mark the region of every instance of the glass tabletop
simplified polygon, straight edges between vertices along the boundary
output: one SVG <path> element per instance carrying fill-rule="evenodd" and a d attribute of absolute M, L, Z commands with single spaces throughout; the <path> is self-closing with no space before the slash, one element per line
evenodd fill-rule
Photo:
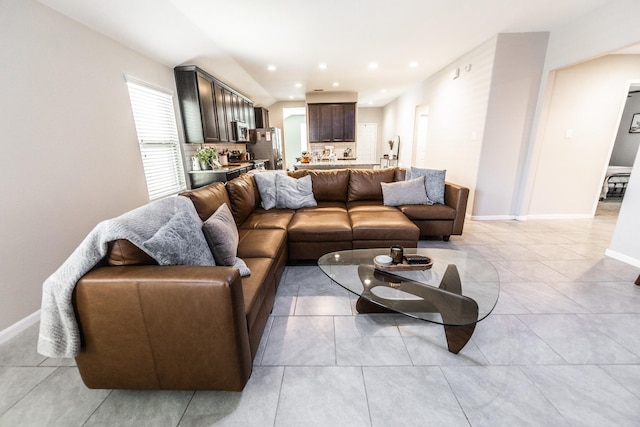
<path fill-rule="evenodd" d="M 389 255 L 389 248 L 378 249 L 363 249 L 332 252 L 324 255 L 317 261 L 321 270 L 335 282 L 360 297 L 358 304 L 358 312 L 374 312 L 371 307 L 379 307 L 381 312 L 386 309 L 424 320 L 445 325 L 458 326 L 472 325 L 488 316 L 496 305 L 500 290 L 498 273 L 491 263 L 481 257 L 462 251 L 431 248 L 406 248 L 403 255 L 417 254 L 429 257 L 433 263 L 430 269 L 397 271 L 375 269 L 374 258 L 379 255 Z M 366 309 L 359 309 L 366 305 Z"/>

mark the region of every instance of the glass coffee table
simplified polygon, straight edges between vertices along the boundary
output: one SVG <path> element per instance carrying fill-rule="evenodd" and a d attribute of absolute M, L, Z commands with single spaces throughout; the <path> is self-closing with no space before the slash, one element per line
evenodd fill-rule
<path fill-rule="evenodd" d="M 395 312 L 411 317 L 443 325 L 444 327 L 449 351 L 456 354 L 466 345 L 474 331 L 476 323 L 487 317 L 496 305 L 500 290 L 498 273 L 491 263 L 482 258 L 463 251 L 429 248 L 409 248 L 404 250 L 404 255 L 417 254 L 431 258 L 432 265 L 427 269 L 405 270 L 398 271 L 392 266 L 374 266 L 374 258 L 379 255 L 389 255 L 389 248 L 362 249 L 333 252 L 324 255 L 317 261 L 321 270 L 335 282 L 359 297 L 356 307 L 359 313 L 372 313 Z"/>

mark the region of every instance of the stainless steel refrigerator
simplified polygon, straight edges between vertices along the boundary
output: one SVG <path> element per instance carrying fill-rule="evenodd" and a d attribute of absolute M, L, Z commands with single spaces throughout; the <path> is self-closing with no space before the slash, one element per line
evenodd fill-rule
<path fill-rule="evenodd" d="M 281 131 L 279 128 L 271 127 L 273 128 L 261 128 L 250 130 L 250 142 L 246 144 L 247 151 L 250 152 L 254 161 L 263 160 L 268 160 L 264 167 L 267 169 L 272 169 L 280 170 L 284 168 L 283 161 L 283 145 Z"/>

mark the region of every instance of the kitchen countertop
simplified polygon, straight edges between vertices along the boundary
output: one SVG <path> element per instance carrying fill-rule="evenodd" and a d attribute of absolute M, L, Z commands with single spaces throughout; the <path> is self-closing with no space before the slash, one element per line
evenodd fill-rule
<path fill-rule="evenodd" d="M 294 164 L 294 169 L 339 169 L 348 168 L 369 169 L 375 166 L 380 166 L 380 164 L 375 162 L 366 162 L 360 161 L 356 159 L 350 160 L 345 160 L 339 159 L 333 163 L 325 160 L 316 162 L 304 163 L 298 162 Z"/>
<path fill-rule="evenodd" d="M 238 163 L 234 163 L 227 166 L 224 166 L 219 169 L 213 169 L 194 171 L 189 171 L 189 173 L 194 174 L 220 173 L 224 172 L 224 173 L 233 171 L 251 166 L 254 162 L 240 162 Z"/>

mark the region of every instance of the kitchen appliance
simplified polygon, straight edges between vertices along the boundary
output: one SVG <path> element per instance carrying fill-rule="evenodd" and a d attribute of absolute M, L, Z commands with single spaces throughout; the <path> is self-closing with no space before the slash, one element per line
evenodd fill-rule
<path fill-rule="evenodd" d="M 236 142 L 249 142 L 249 130 L 247 124 L 243 122 L 239 121 L 233 121 L 232 124 L 233 133 L 233 137 Z"/>
<path fill-rule="evenodd" d="M 266 169 L 279 170 L 284 169 L 283 154 L 283 146 L 280 128 L 270 127 L 272 128 L 260 128 L 250 130 L 250 142 L 246 147 L 252 158 L 256 160 L 269 160 L 265 164 Z"/>

